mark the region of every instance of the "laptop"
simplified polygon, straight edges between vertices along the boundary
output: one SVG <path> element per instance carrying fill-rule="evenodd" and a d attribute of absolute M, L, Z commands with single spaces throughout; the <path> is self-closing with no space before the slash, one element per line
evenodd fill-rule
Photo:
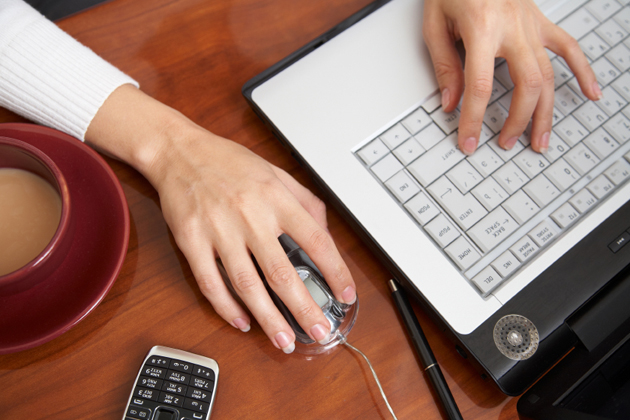
<path fill-rule="evenodd" d="M 455 340 L 457 351 L 478 365 L 508 395 L 520 395 L 565 356 L 583 348 L 590 355 L 629 322 L 630 306 L 619 299 L 604 299 L 629 281 L 626 277 L 630 254 L 630 168 L 630 6 L 614 0 L 537 0 L 542 11 L 577 39 L 593 65 L 605 97 L 596 104 L 585 99 L 565 62 L 550 52 L 556 87 L 553 130 L 548 154 L 532 152 L 527 131 L 509 152 L 498 147 L 497 136 L 509 109 L 513 86 L 505 62 L 497 59 L 493 92 L 484 121 L 479 148 L 472 156 L 465 156 L 455 147 L 459 112 L 444 113 L 430 57 L 422 38 L 422 0 L 395 0 L 375 2 L 243 85 L 243 93 L 253 109 L 309 172 L 330 200 L 389 269 Z"/>

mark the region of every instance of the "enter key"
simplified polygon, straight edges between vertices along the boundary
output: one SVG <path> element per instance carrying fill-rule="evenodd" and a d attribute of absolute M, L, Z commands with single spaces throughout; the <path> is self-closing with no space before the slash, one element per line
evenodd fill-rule
<path fill-rule="evenodd" d="M 467 230 L 484 217 L 488 212 L 471 193 L 463 195 L 454 184 L 443 175 L 431 185 L 428 189 L 431 194 L 437 202 L 441 205 L 463 230 Z"/>
<path fill-rule="evenodd" d="M 502 207 L 499 207 L 485 217 L 468 231 L 469 235 L 475 242 L 485 253 L 492 249 L 504 240 L 520 226 L 514 220 Z"/>

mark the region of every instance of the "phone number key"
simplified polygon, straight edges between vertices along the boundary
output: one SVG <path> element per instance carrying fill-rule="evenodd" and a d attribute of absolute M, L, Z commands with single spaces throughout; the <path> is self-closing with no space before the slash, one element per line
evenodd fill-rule
<path fill-rule="evenodd" d="M 167 404 L 174 406 L 180 407 L 183 405 L 184 399 L 180 396 L 179 396 L 172 394 L 161 392 L 159 396 L 159 402 Z"/>

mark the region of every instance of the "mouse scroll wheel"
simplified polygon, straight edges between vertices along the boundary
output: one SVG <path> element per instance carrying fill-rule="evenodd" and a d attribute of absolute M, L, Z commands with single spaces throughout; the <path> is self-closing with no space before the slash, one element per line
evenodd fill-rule
<path fill-rule="evenodd" d="M 343 318 L 344 315 L 341 309 L 336 305 L 332 305 L 331 308 L 331 312 L 334 317 L 339 319 Z"/>

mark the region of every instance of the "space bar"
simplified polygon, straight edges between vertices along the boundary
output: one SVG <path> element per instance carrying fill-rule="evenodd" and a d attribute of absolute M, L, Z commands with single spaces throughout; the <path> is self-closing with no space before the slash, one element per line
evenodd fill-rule
<path fill-rule="evenodd" d="M 409 165 L 407 168 L 418 181 L 425 187 L 430 184 L 460 161 L 466 157 L 457 147 L 457 131 L 441 141 L 432 148 Z"/>

